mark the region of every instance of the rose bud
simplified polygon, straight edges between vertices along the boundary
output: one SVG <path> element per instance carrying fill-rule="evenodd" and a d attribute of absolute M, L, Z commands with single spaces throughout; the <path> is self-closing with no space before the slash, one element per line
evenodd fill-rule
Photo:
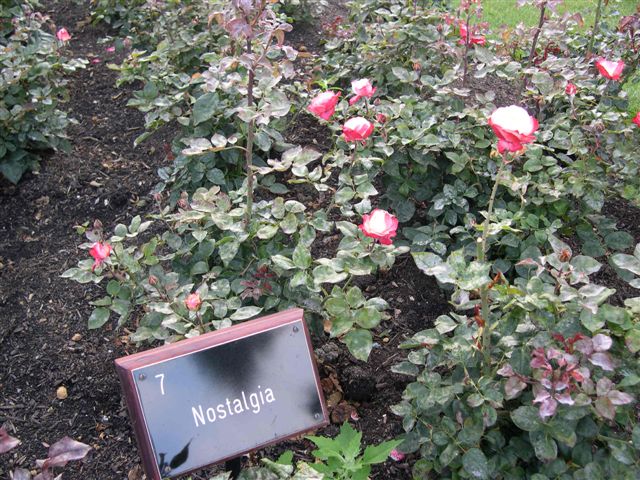
<path fill-rule="evenodd" d="M 401 461 L 405 458 L 405 454 L 404 454 L 396 449 L 394 449 L 390 452 L 389 456 L 391 459 L 397 462 Z"/>
<path fill-rule="evenodd" d="M 333 115 L 340 96 L 340 92 L 336 93 L 332 91 L 327 91 L 320 94 L 314 98 L 308 108 L 308 110 L 321 118 L 328 121 L 332 115 Z"/>
<path fill-rule="evenodd" d="M 498 150 L 501 154 L 505 151 L 516 152 L 523 150 L 525 145 L 534 141 L 536 137 L 532 134 L 537 130 L 539 125 L 537 119 L 529 115 L 526 110 L 518 106 L 513 105 L 506 107 L 501 107 L 494 111 L 489 118 L 488 122 L 491 127 L 498 138 Z"/>
<path fill-rule="evenodd" d="M 572 83 L 570 82 L 566 84 L 565 93 L 570 96 L 574 96 L 577 92 L 577 87 Z"/>
<path fill-rule="evenodd" d="M 616 61 L 611 61 L 601 58 L 596 60 L 595 64 L 601 75 L 608 79 L 618 81 L 624 68 L 625 64 L 622 60 Z"/>
<path fill-rule="evenodd" d="M 357 102 L 361 98 L 371 98 L 375 92 L 376 88 L 372 86 L 370 80 L 366 79 L 361 79 L 352 81 L 352 89 L 356 96 L 349 100 L 349 104 L 352 105 Z"/>
<path fill-rule="evenodd" d="M 357 227 L 363 232 L 365 236 L 378 240 L 384 245 L 391 245 L 392 241 L 391 238 L 396 236 L 396 232 L 398 227 L 398 221 L 396 217 L 384 210 L 379 209 L 375 209 L 369 214 L 363 215 L 363 223 Z"/>
<path fill-rule="evenodd" d="M 358 141 L 363 141 L 370 136 L 373 131 L 374 127 L 372 123 L 362 117 L 355 117 L 348 120 L 345 123 L 343 127 L 343 133 L 345 140 L 349 142 Z"/>
<path fill-rule="evenodd" d="M 92 271 L 99 267 L 110 255 L 112 251 L 112 248 L 109 244 L 97 242 L 92 245 L 92 246 L 89 252 L 95 261 L 92 267 Z"/>
<path fill-rule="evenodd" d="M 72 38 L 68 31 L 67 32 L 66 28 L 62 28 L 57 31 L 56 36 L 57 39 L 62 42 L 66 42 L 70 40 Z"/>
<path fill-rule="evenodd" d="M 379 113 L 376 115 L 376 119 L 380 124 L 386 123 L 387 119 L 386 115 L 382 114 L 383 113 Z"/>
<path fill-rule="evenodd" d="M 158 282 L 158 278 L 154 275 L 150 275 L 148 279 L 148 283 L 153 286 L 157 284 Z"/>
<path fill-rule="evenodd" d="M 634 117 L 632 120 L 633 123 L 640 127 L 640 112 L 638 112 Z"/>
<path fill-rule="evenodd" d="M 192 293 L 186 298 L 185 303 L 186 307 L 191 311 L 195 311 L 199 309 L 202 302 L 198 293 Z"/>

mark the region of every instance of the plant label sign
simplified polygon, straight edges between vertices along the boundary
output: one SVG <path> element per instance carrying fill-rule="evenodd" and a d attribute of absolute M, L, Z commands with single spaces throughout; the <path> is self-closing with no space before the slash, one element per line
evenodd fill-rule
<path fill-rule="evenodd" d="M 292 309 L 197 337 L 118 359 L 116 365 L 148 479 L 154 480 L 175 477 L 209 465 L 227 460 L 256 449 L 318 428 L 328 423 L 327 412 L 309 337 L 302 309 Z"/>

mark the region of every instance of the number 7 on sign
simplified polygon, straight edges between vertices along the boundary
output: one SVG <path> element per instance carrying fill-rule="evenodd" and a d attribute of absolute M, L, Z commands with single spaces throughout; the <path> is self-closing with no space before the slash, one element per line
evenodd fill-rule
<path fill-rule="evenodd" d="M 160 385 L 161 395 L 165 396 L 164 383 L 164 374 L 158 374 L 154 376 L 156 377 L 154 378 L 160 378 Z"/>

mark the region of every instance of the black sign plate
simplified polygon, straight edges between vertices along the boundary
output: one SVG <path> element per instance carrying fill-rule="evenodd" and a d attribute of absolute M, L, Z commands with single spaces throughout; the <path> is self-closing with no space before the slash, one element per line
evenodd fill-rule
<path fill-rule="evenodd" d="M 136 355 L 122 359 L 117 362 L 122 377 L 130 412 L 133 417 L 148 476 L 152 478 L 171 478 L 241 454 L 326 424 L 326 412 L 306 327 L 300 309 L 260 319 L 155 350 L 166 349 L 165 358 L 160 360 L 150 351 L 137 354 L 145 357 L 136 362 Z M 183 352 L 179 347 L 181 343 L 187 344 Z"/>

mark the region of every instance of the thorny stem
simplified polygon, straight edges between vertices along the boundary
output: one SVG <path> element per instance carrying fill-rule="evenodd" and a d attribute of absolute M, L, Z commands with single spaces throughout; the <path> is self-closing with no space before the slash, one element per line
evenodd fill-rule
<path fill-rule="evenodd" d="M 537 45 L 538 40 L 544 23 L 545 18 L 545 14 L 547 2 L 545 1 L 540 7 L 540 15 L 538 25 L 535 32 L 532 43 L 527 63 L 526 70 L 530 67 L 534 57 Z M 519 91 L 518 98 L 522 93 L 527 84 L 526 72 L 523 76 L 523 81 Z"/>
<path fill-rule="evenodd" d="M 592 34 L 589 43 L 587 50 L 586 58 L 590 58 L 593 51 L 593 49 L 595 38 L 598 32 L 599 26 L 599 22 L 601 14 L 602 0 L 598 0 L 596 12 Z"/>
<path fill-rule="evenodd" d="M 469 51 L 471 34 L 470 29 L 470 19 L 471 15 L 470 8 L 467 8 L 466 28 L 465 49 L 464 54 L 463 87 L 466 87 L 467 82 L 468 64 L 468 53 Z"/>
<path fill-rule="evenodd" d="M 252 118 L 248 124 L 247 141 L 245 155 L 245 164 L 247 179 L 247 201 L 244 220 L 245 230 L 248 226 L 251 218 L 253 201 L 254 177 L 252 169 L 252 154 L 254 137 L 255 119 Z M 253 64 L 249 70 L 249 75 L 247 93 L 247 104 L 250 109 L 253 105 L 254 101 L 253 96 L 254 79 L 255 75 L 254 66 Z M 247 54 L 251 56 L 252 50 L 251 40 L 247 37 Z"/>
<path fill-rule="evenodd" d="M 482 347 L 484 358 L 484 367 L 486 374 L 489 374 L 491 369 L 490 353 L 491 343 L 491 331 L 489 303 L 489 290 L 487 286 L 483 286 L 480 290 L 481 302 L 481 314 L 485 323 L 482 334 Z M 487 216 L 484 223 L 482 236 L 477 248 L 477 255 L 480 262 L 484 262 L 486 258 L 487 248 L 487 244 L 494 203 L 501 175 L 506 164 L 506 152 L 498 169 L 488 205 Z"/>

